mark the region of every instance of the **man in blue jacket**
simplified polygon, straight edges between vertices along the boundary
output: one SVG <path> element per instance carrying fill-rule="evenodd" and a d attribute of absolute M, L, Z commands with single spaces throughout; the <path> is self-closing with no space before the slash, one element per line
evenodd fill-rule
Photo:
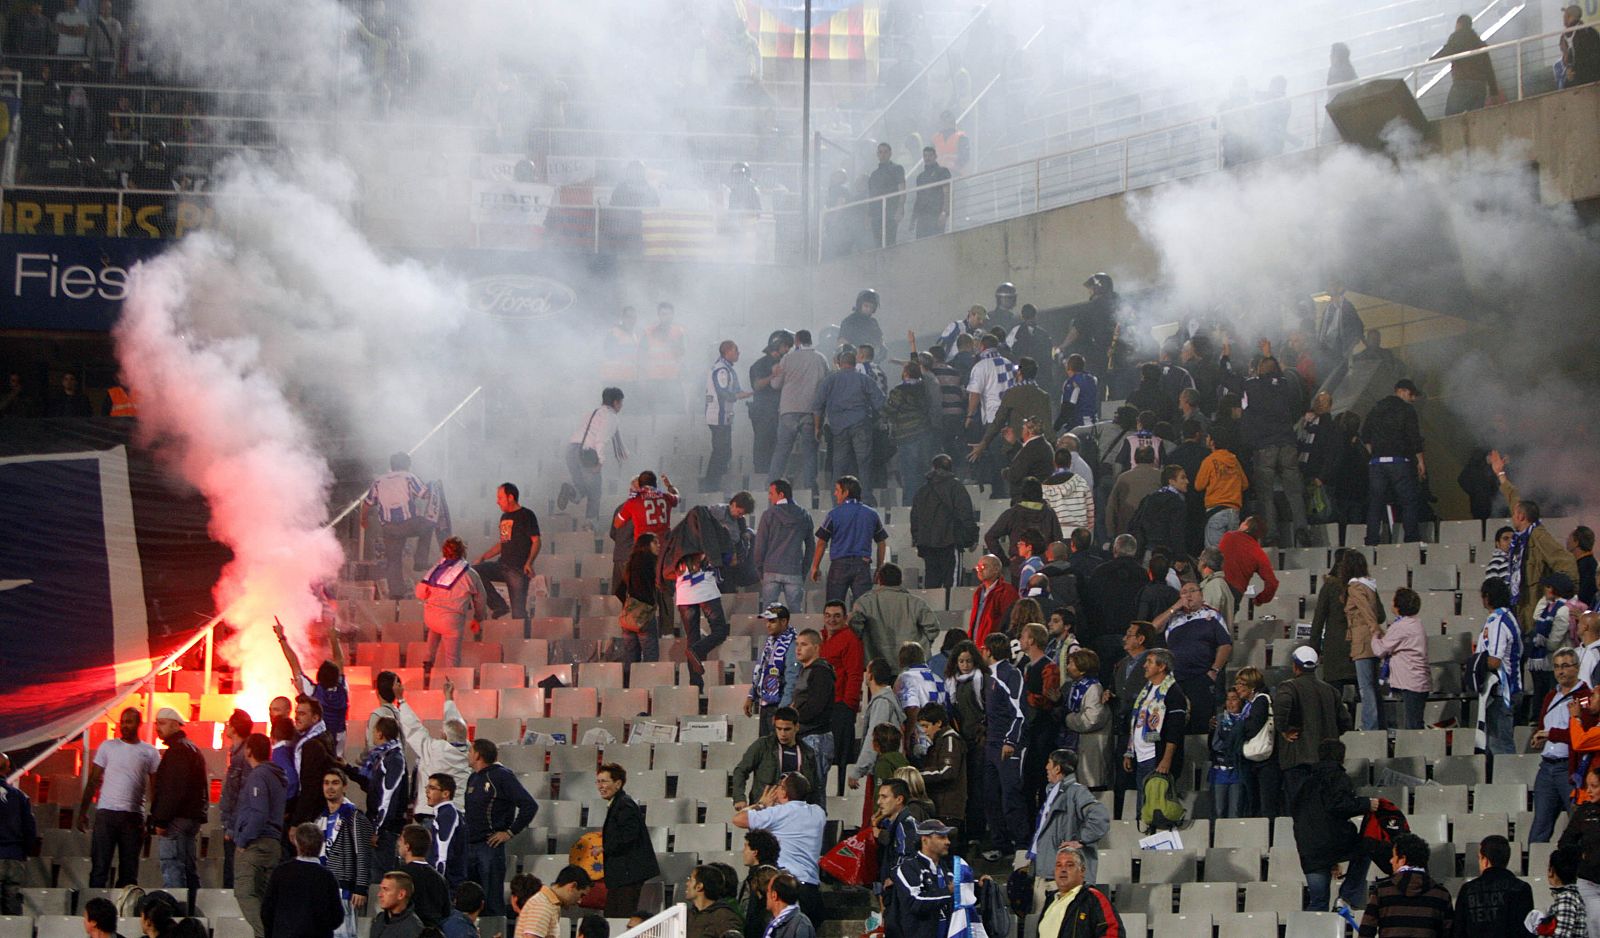
<path fill-rule="evenodd" d="M 498 917 L 505 916 L 504 885 L 506 866 L 506 842 L 530 825 L 540 807 L 511 770 L 498 763 L 498 747 L 494 742 L 481 738 L 474 741 L 469 758 L 472 774 L 468 780 L 465 799 L 467 830 L 467 878 L 482 885 L 486 892 L 487 916 Z"/>
<path fill-rule="evenodd" d="M 375 723 L 373 734 L 376 744 L 366 755 L 361 766 L 348 765 L 347 772 L 367 793 L 366 812 L 377 838 L 373 851 L 374 867 L 385 871 L 395 868 L 399 834 L 406 824 L 406 808 L 409 803 L 407 768 L 399 723 L 392 717 L 382 717 Z"/>
<path fill-rule="evenodd" d="M 1021 773 L 1023 711 L 1022 706 L 1022 674 L 1011 662 L 1010 638 L 1002 632 L 992 632 L 986 638 L 980 651 L 990 670 L 991 677 L 985 688 L 986 738 L 982 764 L 982 778 L 991 847 L 984 852 L 984 859 L 994 862 L 1004 855 L 1026 846 L 1029 838 L 1027 810 L 1024 806 Z"/>
<path fill-rule="evenodd" d="M 19 890 L 26 882 L 26 860 L 31 852 L 37 834 L 35 821 L 30 800 L 22 791 L 10 785 L 5 779 L 11 772 L 10 758 L 4 753 L 0 753 L 0 915 L 22 915 L 22 905 Z"/>
<path fill-rule="evenodd" d="M 266 933 L 262 917 L 262 904 L 272 873 L 282 857 L 283 823 L 287 797 L 287 784 L 283 770 L 271 762 L 271 742 L 264 734 L 252 733 L 243 741 L 249 769 L 240 789 L 232 818 L 226 829 L 235 846 L 235 894 L 243 916 L 252 928 L 256 938 L 265 938 Z"/>

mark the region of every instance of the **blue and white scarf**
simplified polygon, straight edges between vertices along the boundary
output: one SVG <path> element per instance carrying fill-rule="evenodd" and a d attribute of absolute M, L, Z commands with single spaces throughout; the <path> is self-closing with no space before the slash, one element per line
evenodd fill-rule
<path fill-rule="evenodd" d="M 309 741 L 327 733 L 325 722 L 320 719 L 295 741 L 293 757 L 294 766 L 297 777 L 301 774 L 301 758 L 304 747 Z"/>
<path fill-rule="evenodd" d="M 1534 530 L 1541 526 L 1541 522 L 1534 522 L 1521 532 L 1513 534 L 1508 560 L 1509 568 L 1508 578 L 1513 608 L 1520 603 L 1524 568 L 1528 543 Z"/>
<path fill-rule="evenodd" d="M 959 856 L 952 854 L 952 911 L 947 938 L 970 938 L 979 933 L 976 928 L 981 925 L 981 919 L 976 908 L 976 877 L 970 866 Z M 968 901 L 968 887 L 971 887 L 971 901 Z"/>
<path fill-rule="evenodd" d="M 426 576 L 423 582 L 431 586 L 447 590 L 451 588 L 470 568 L 470 564 L 464 559 L 455 560 L 443 559 Z"/>
<path fill-rule="evenodd" d="M 1065 714 L 1081 712 L 1085 696 L 1090 688 L 1102 684 L 1097 677 L 1087 675 L 1080 678 L 1074 682 L 1067 696 Z M 1076 750 L 1079 742 L 1079 734 L 1071 731 L 1063 731 L 1063 748 Z"/>

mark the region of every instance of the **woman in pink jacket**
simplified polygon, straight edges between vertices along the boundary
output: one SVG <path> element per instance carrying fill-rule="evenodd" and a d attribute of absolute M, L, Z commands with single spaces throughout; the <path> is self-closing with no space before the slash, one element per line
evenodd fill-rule
<path fill-rule="evenodd" d="M 1424 706 L 1431 689 L 1431 675 L 1429 671 L 1426 638 L 1423 625 L 1418 616 L 1421 604 L 1419 595 L 1411 589 L 1399 588 L 1393 593 L 1392 608 L 1397 618 L 1386 624 L 1378 623 L 1370 642 L 1373 654 L 1389 659 L 1389 686 L 1400 693 L 1402 705 L 1401 729 L 1423 729 Z"/>

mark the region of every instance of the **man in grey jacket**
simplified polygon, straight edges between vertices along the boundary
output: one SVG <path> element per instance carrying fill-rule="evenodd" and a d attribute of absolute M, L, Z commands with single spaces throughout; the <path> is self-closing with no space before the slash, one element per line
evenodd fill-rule
<path fill-rule="evenodd" d="M 894 563 L 885 563 L 877 571 L 874 588 L 857 600 L 850 617 L 850 626 L 862 637 L 865 659 L 883 658 L 887 661 L 896 660 L 900 646 L 906 641 L 915 641 L 927 648 L 935 648 L 942 632 L 941 623 L 925 600 L 903 588 L 903 571 Z"/>
<path fill-rule="evenodd" d="M 797 479 L 803 489 L 815 489 L 817 476 L 817 443 L 820 417 L 814 404 L 816 391 L 830 370 L 827 360 L 812 347 L 812 336 L 808 330 L 798 330 L 795 335 L 796 343 L 773 370 L 769 386 L 780 390 L 779 409 L 779 424 L 769 479 L 785 478 L 785 467 L 797 442 L 801 448 L 802 472 L 792 478 Z"/>
<path fill-rule="evenodd" d="M 1097 870 L 1097 843 L 1108 833 L 1111 819 L 1109 808 L 1098 800 L 1093 793 L 1076 778 L 1078 753 L 1063 749 L 1051 753 L 1046 762 L 1047 787 L 1030 846 L 1017 854 L 1015 868 L 1024 870 L 1031 865 L 1034 878 L 1034 909 L 1043 910 L 1047 884 L 1053 883 L 1057 851 L 1065 845 L 1082 849 L 1086 866 L 1085 880 L 1094 883 Z"/>
<path fill-rule="evenodd" d="M 870 740 L 875 727 L 885 722 L 897 728 L 904 726 L 905 714 L 896 697 L 894 686 L 896 674 L 886 659 L 873 657 L 868 663 L 864 672 L 868 691 L 863 734 L 863 740 Z M 877 756 L 870 742 L 865 742 L 854 764 L 850 766 L 846 776 L 851 789 L 860 788 L 861 779 L 871 775 Z"/>
<path fill-rule="evenodd" d="M 753 563 L 760 580 L 760 603 L 762 608 L 778 603 L 785 605 L 792 613 L 803 614 L 805 610 L 804 580 L 814 543 L 814 524 L 809 512 L 794 503 L 792 487 L 788 480 L 776 477 L 768 485 L 769 508 L 761 517 L 753 550 Z"/>

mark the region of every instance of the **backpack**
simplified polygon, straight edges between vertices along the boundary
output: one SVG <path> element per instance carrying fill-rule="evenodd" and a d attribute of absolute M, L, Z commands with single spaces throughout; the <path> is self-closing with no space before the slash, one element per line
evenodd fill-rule
<path fill-rule="evenodd" d="M 1014 915 L 1029 915 L 1033 910 L 1033 876 L 1028 868 L 1013 871 L 1006 878 L 1003 896 L 1000 887 L 992 878 L 986 883 L 979 882 L 977 907 L 987 933 L 991 935 L 1011 935 L 1014 931 Z"/>
<path fill-rule="evenodd" d="M 1373 863 L 1386 875 L 1391 875 L 1392 840 L 1400 834 L 1409 833 L 1409 825 L 1403 812 L 1390 800 L 1379 798 L 1377 810 L 1368 812 L 1362 822 L 1360 833 L 1363 848 Z"/>
<path fill-rule="evenodd" d="M 116 907 L 118 918 L 136 918 L 140 916 L 141 912 L 140 906 L 146 894 L 144 889 L 135 884 L 123 887 L 117 890 L 111 898 Z"/>
<path fill-rule="evenodd" d="M 1489 681 L 1490 673 L 1488 663 L 1488 655 L 1486 651 L 1478 651 L 1465 661 L 1461 663 L 1461 680 L 1463 691 L 1470 696 L 1481 696 L 1486 689 Z"/>
<path fill-rule="evenodd" d="M 1177 828 L 1185 819 L 1186 811 L 1182 804 L 1175 799 L 1175 785 L 1173 777 L 1167 774 L 1155 773 L 1147 778 L 1143 786 L 1144 800 L 1139 819 L 1140 827 L 1147 833 Z"/>

